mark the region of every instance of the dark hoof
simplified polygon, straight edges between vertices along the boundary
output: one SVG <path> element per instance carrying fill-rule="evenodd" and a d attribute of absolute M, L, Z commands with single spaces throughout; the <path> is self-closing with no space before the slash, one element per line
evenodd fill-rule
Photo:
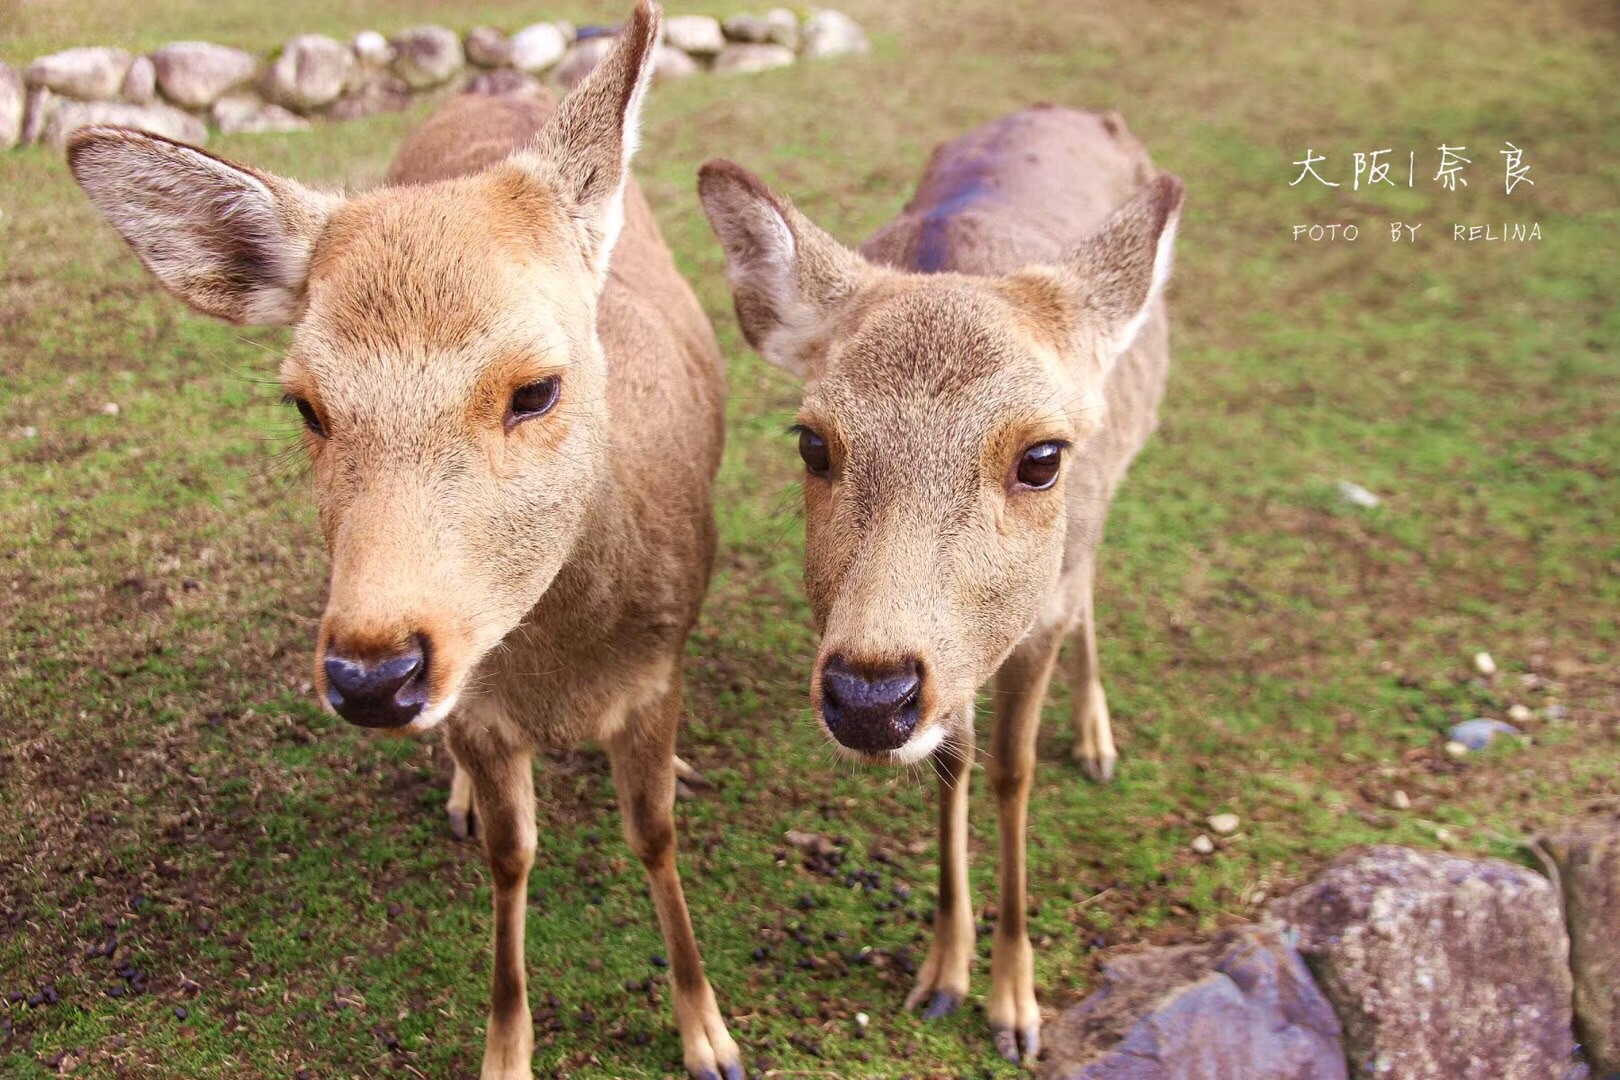
<path fill-rule="evenodd" d="M 961 999 L 957 994 L 947 991 L 937 991 L 930 1000 L 923 1013 L 923 1020 L 933 1020 L 945 1016 L 955 1011 L 960 1003 Z"/>
<path fill-rule="evenodd" d="M 475 838 L 476 820 L 474 814 L 458 811 L 450 811 L 448 814 L 451 833 L 457 841 L 465 842 Z"/>
<path fill-rule="evenodd" d="M 734 1062 L 723 1065 L 722 1069 L 724 1076 L 724 1080 L 745 1080 L 745 1074 L 740 1062 Z"/>
<path fill-rule="evenodd" d="M 1004 1059 L 1016 1065 L 1021 1059 L 1033 1062 L 1038 1058 L 1040 1050 L 1040 1040 L 1038 1027 L 1027 1028 L 1020 1031 L 1010 1027 L 995 1027 L 993 1031 L 993 1040 L 996 1051 Z"/>
<path fill-rule="evenodd" d="M 712 1069 L 704 1068 L 689 1072 L 693 1080 L 721 1080 L 720 1075 Z"/>

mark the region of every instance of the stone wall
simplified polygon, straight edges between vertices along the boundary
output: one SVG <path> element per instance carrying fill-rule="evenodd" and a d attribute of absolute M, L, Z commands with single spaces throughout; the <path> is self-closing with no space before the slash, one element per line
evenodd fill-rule
<path fill-rule="evenodd" d="M 303 130 L 316 120 L 344 120 L 408 108 L 419 95 L 455 90 L 479 80 L 502 89 L 543 81 L 565 91 L 583 78 L 609 50 L 616 28 L 541 21 L 510 33 L 485 25 L 461 34 L 438 24 L 409 28 L 390 38 L 366 29 L 345 43 L 323 35 L 303 34 L 290 38 L 268 58 L 226 45 L 190 41 L 170 43 L 143 57 L 109 46 L 79 47 L 36 59 L 22 72 L 0 61 L 0 148 L 41 143 L 60 148 L 74 128 L 95 123 L 124 124 L 194 144 L 205 143 L 211 128 L 226 133 Z M 700 74 L 738 75 L 869 50 L 866 35 L 853 20 L 834 10 L 817 10 L 804 19 L 780 7 L 760 16 L 736 15 L 723 21 L 700 15 L 667 16 L 655 70 L 660 81 Z"/>

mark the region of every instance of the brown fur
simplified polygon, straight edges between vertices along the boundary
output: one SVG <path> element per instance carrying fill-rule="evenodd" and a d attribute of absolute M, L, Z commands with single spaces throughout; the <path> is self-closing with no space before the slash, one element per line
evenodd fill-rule
<path fill-rule="evenodd" d="M 331 592 L 319 635 L 315 677 L 324 685 L 323 655 L 384 658 L 414 640 L 427 641 L 429 705 L 409 726 L 418 731 L 444 719 L 458 770 L 450 810 L 463 821 L 476 804 L 494 882 L 495 959 L 484 1077 L 529 1077 L 532 1037 L 523 963 L 525 889 L 536 846 L 532 750 L 598 738 L 609 751 L 627 841 L 644 864 L 674 970 L 675 1008 L 688 1067 L 696 1077 L 741 1076 L 739 1059 L 705 977 L 675 868 L 673 807 L 683 648 L 705 593 L 716 541 L 710 498 L 722 444 L 723 364 L 708 320 L 678 271 L 627 165 L 657 36 L 657 6 L 642 0 L 614 52 L 560 108 L 538 95 L 451 98 L 403 147 L 383 188 L 343 200 L 133 133 L 101 128 L 76 137 L 71 155 L 77 177 L 162 282 L 194 305 L 229 318 L 293 322 L 296 332 L 282 369 L 284 385 L 318 414 L 325 435 L 307 434 L 321 528 L 332 558 Z M 505 410 L 515 388 L 559 374 L 562 393 L 552 412 L 509 425 Z"/>
<path fill-rule="evenodd" d="M 699 194 L 723 244 L 743 333 L 769 359 L 806 377 L 800 423 L 825 439 L 832 465 L 829 477 L 806 475 L 806 588 L 823 640 L 810 691 L 820 713 L 827 657 L 882 672 L 914 661 L 924 673 L 910 741 L 876 760 L 931 760 L 941 780 L 941 885 L 934 946 L 908 1003 L 948 1012 L 966 992 L 973 947 L 971 906 L 966 895 L 966 783 L 973 752 L 972 702 L 979 685 L 994 679 L 996 712 L 988 773 L 1001 811 L 1001 892 L 989 1011 L 999 1050 L 1013 1058 L 1038 1052 L 1039 1019 L 1025 919 L 1024 828 L 1040 705 L 1064 637 L 1075 636 L 1076 755 L 1099 780 L 1111 774 L 1114 752 L 1096 660 L 1091 603 L 1093 568 L 1108 505 L 1132 458 L 1151 433 L 1168 368 L 1167 318 L 1160 294 L 1182 193 L 1179 181 L 1159 174 L 1118 117 L 1041 106 L 996 121 L 938 148 L 907 210 L 855 252 L 844 249 L 746 171 L 723 161 L 704 166 Z M 1067 442 L 1060 482 L 1048 491 L 1018 487 L 1015 473 L 1024 450 L 1049 441 Z"/>

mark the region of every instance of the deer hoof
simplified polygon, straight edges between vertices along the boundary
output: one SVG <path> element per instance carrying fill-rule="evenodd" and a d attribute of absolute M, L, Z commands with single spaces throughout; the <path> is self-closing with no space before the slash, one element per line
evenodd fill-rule
<path fill-rule="evenodd" d="M 474 838 L 476 834 L 476 817 L 472 810 L 453 809 L 448 811 L 449 824 L 452 835 L 458 842 L 465 842 Z"/>
<path fill-rule="evenodd" d="M 1039 1023 L 1018 1028 L 1007 1026 L 998 1026 L 993 1029 L 993 1040 L 997 1053 L 1006 1060 L 1017 1065 L 1021 1060 L 1033 1062 L 1038 1058 L 1040 1050 Z"/>
<path fill-rule="evenodd" d="M 962 998 L 954 992 L 941 990 L 934 993 L 930 999 L 922 1014 L 924 1020 L 932 1020 L 940 1018 L 954 1012 L 960 1004 Z"/>
<path fill-rule="evenodd" d="M 1109 783 L 1113 779 L 1117 760 L 1116 756 L 1089 756 L 1076 751 L 1075 757 L 1087 777 L 1097 783 Z"/>

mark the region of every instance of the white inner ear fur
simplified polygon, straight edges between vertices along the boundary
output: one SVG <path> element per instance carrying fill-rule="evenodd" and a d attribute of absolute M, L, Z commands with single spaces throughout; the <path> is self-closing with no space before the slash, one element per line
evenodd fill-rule
<path fill-rule="evenodd" d="M 630 177 L 632 160 L 639 146 L 641 110 L 652 78 L 654 65 L 650 58 L 642 63 L 624 113 L 621 131 L 620 177 L 612 195 L 603 210 L 600 222 L 601 243 L 593 263 L 599 289 L 605 287 L 613 250 L 622 232 L 625 220 L 625 195 Z"/>
<path fill-rule="evenodd" d="M 1149 316 L 1153 304 L 1162 294 L 1171 274 L 1174 244 L 1179 218 L 1179 213 L 1171 213 L 1159 236 L 1155 248 L 1151 282 L 1145 301 L 1137 312 L 1114 332 L 1105 337 L 1103 361 L 1105 368 L 1110 368 L 1120 355 L 1130 348 Z"/>

